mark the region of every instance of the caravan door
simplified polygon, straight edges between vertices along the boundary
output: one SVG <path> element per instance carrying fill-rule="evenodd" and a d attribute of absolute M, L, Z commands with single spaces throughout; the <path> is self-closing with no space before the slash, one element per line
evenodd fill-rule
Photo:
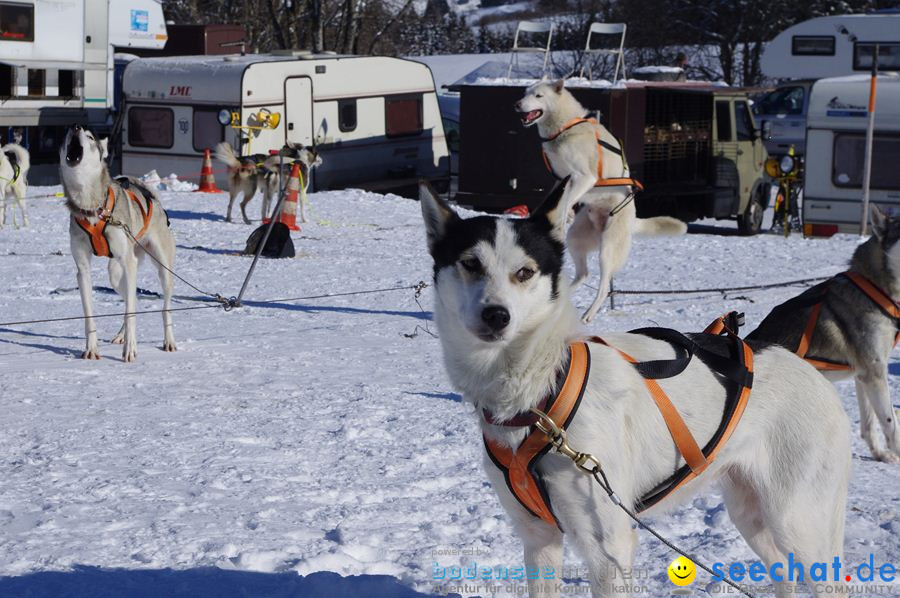
<path fill-rule="evenodd" d="M 311 146 L 313 145 L 312 83 L 310 77 L 292 77 L 285 80 L 285 85 L 286 141 Z"/>

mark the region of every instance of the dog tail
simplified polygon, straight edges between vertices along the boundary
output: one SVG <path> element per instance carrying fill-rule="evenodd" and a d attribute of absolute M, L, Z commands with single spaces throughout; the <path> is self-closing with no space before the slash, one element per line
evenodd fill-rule
<path fill-rule="evenodd" d="M 231 168 L 236 168 L 240 167 L 240 162 L 236 156 L 232 147 L 228 142 L 220 142 L 215 148 L 214 152 L 216 159 L 225 164 Z"/>
<path fill-rule="evenodd" d="M 30 167 L 30 154 L 25 148 L 20 145 L 14 143 L 10 143 L 0 148 L 0 151 L 5 153 L 9 152 L 14 154 L 16 157 L 16 161 L 22 173 L 27 172 Z"/>
<path fill-rule="evenodd" d="M 687 224 L 677 219 L 665 216 L 642 219 L 636 219 L 634 233 L 639 235 L 652 236 L 676 236 L 686 234 L 687 230 Z"/>

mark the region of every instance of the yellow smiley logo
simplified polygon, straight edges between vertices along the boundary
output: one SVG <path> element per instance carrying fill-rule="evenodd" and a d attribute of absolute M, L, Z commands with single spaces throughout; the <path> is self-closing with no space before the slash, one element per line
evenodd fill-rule
<path fill-rule="evenodd" d="M 696 576 L 696 568 L 693 562 L 683 556 L 674 560 L 669 566 L 667 570 L 668 575 L 672 583 L 678 586 L 685 586 L 691 584 L 694 580 Z"/>

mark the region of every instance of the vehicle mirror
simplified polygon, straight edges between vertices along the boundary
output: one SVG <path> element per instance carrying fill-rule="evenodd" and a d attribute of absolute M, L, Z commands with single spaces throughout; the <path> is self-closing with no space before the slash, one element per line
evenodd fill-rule
<path fill-rule="evenodd" d="M 762 139 L 767 140 L 771 139 L 771 121 L 765 121 L 762 123 L 761 136 Z"/>

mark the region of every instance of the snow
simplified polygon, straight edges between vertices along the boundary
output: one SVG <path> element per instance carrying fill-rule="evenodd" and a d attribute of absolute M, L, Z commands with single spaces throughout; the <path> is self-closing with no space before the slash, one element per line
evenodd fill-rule
<path fill-rule="evenodd" d="M 178 353 L 162 353 L 160 315 L 138 316 L 138 362 L 122 364 L 120 347 L 107 344 L 120 325 L 120 318 L 97 319 L 103 361 L 82 362 L 83 326 L 79 321 L 0 326 L 0 589 L 2 596 L 414 596 L 433 592 L 435 566 L 521 566 L 521 546 L 482 471 L 480 438 L 473 410 L 451 389 L 443 370 L 439 342 L 427 333 L 434 290 L 427 287 L 417 301 L 413 289 L 276 302 L 276 298 L 305 297 L 413 285 L 432 276 L 416 201 L 350 190 L 311 194 L 312 220 L 293 236 L 297 259 L 260 261 L 241 308 L 228 312 L 214 308 L 174 313 Z M 636 239 L 630 262 L 615 281 L 621 289 L 671 289 L 764 283 L 830 275 L 843 269 L 858 240 L 850 235 L 820 241 L 776 236 L 737 237 L 732 223 L 705 222 L 684 238 Z M 69 250 L 67 214 L 56 188 L 30 188 L 30 228 L 0 230 L 0 322 L 80 316 L 82 312 Z M 254 227 L 222 221 L 228 195 L 161 191 L 178 244 L 176 271 L 201 289 L 236 295 L 251 260 L 238 255 Z M 855 566 L 874 554 L 876 562 L 900 564 L 899 467 L 871 461 L 861 440 L 855 436 L 844 562 Z M 776 304 L 799 292 L 797 287 L 722 294 L 617 297 L 617 310 L 604 310 L 590 329 L 595 333 L 656 324 L 697 331 L 729 308 L 744 311 L 751 328 Z M 756 560 L 723 512 L 720 494 L 714 490 L 652 521 L 663 534 L 710 563 Z M 665 568 L 675 555 L 642 531 L 635 566 L 649 568 L 649 596 L 669 594 Z M 101 290 L 94 292 L 96 314 L 120 313 L 124 306 L 116 295 Z M 852 382 L 836 385 L 856 430 L 858 415 Z M 175 308 L 196 307 L 197 292 L 177 282 Z M 892 396 L 900 390 L 900 351 L 890 362 Z M 138 287 L 158 291 L 153 269 L 144 264 Z M 98 258 L 93 267 L 95 285 L 107 288 L 106 264 Z M 593 291 L 581 288 L 573 300 L 581 309 L 590 303 Z M 158 297 L 141 295 L 140 310 L 160 309 Z M 566 567 L 579 568 L 583 562 L 567 547 Z M 703 574 L 694 585 L 695 595 L 707 596 Z M 574 590 L 586 583 L 582 577 L 568 583 Z"/>
<path fill-rule="evenodd" d="M 171 173 L 164 180 L 160 177 L 156 170 L 153 170 L 141 176 L 140 180 L 152 188 L 162 191 L 193 191 L 199 188 L 198 185 L 189 181 L 180 181 L 176 173 Z"/>

